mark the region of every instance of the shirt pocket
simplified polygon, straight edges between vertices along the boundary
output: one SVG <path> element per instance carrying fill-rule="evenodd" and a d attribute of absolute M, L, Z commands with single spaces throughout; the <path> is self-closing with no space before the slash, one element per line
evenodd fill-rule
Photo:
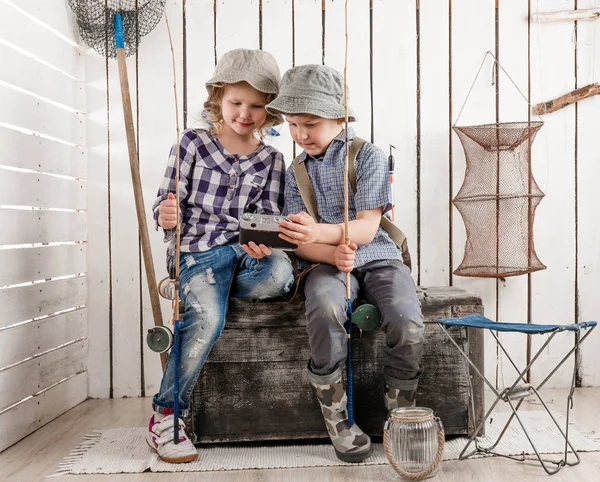
<path fill-rule="evenodd" d="M 241 196 L 246 198 L 245 207 L 245 211 L 250 211 L 249 207 L 260 199 L 263 193 L 267 180 L 267 179 L 262 176 L 258 175 L 246 175 L 243 180 L 241 192 Z"/>

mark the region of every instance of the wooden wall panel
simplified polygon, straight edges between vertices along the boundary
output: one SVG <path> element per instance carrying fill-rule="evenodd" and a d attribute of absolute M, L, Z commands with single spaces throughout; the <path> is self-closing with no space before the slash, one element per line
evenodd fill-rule
<path fill-rule="evenodd" d="M 577 193 L 576 201 L 577 223 L 577 278 L 578 288 L 575 299 L 577 311 L 578 321 L 600 320 L 600 298 L 597 293 L 600 282 L 600 250 L 597 243 L 600 238 L 600 222 L 596 207 L 599 186 L 598 165 L 599 156 L 596 144 L 598 126 L 600 122 L 600 98 L 596 95 L 577 104 L 577 167 L 576 171 Z M 600 64 L 600 50 L 597 46 L 597 40 L 600 36 L 600 25 L 596 22 L 579 22 L 577 28 L 577 86 L 580 87 L 597 81 L 597 72 L 595 67 Z M 595 333 L 582 346 L 581 369 L 580 374 L 582 386 L 600 386 L 600 352 L 597 348 L 600 334 Z M 597 6 L 598 2 L 592 0 L 578 1 L 578 8 L 591 8 Z"/>
<path fill-rule="evenodd" d="M 293 66 L 293 51 L 294 49 L 292 31 L 293 27 L 292 20 L 293 13 L 292 8 L 292 0 L 263 0 L 262 5 L 262 48 L 275 56 L 277 60 L 282 77 L 286 71 Z M 275 127 L 280 136 L 265 139 L 265 142 L 269 143 L 282 152 L 287 165 L 289 166 L 293 160 L 293 141 L 290 134 L 288 125 L 285 121 L 282 125 Z"/>
<path fill-rule="evenodd" d="M 427 286 L 448 284 L 451 277 L 451 267 L 449 262 L 450 222 L 449 202 L 451 197 L 450 186 L 449 146 L 450 126 L 449 110 L 450 106 L 449 51 L 450 8 L 451 2 L 420 2 L 419 19 L 419 85 L 420 101 L 418 107 L 419 136 L 420 213 L 420 243 L 418 247 L 420 260 L 417 274 L 421 284 Z M 396 177 L 403 176 L 403 172 L 399 171 Z"/>
<path fill-rule="evenodd" d="M 82 274 L 86 272 L 86 243 L 74 243 L 24 249 L 0 249 L 0 265 L 3 269 L 0 273 L 0 286 L 5 286 L 77 274 Z"/>
<path fill-rule="evenodd" d="M 322 0 L 294 0 L 294 61 L 294 65 L 311 64 L 323 64 L 323 19 Z M 324 11 L 327 12 L 327 6 Z"/>
<path fill-rule="evenodd" d="M 534 174 L 539 186 L 546 196 L 539 205 L 536 212 L 534 230 L 536 251 L 541 261 L 546 265 L 548 269 L 532 274 L 532 321 L 536 323 L 573 323 L 575 319 L 575 208 L 575 106 L 572 105 L 544 117 L 545 124 L 532 148 Z M 550 100 L 575 88 L 575 48 L 573 42 L 574 22 L 532 23 L 531 94 L 534 103 Z M 553 364 L 562 358 L 562 354 L 572 347 L 572 338 L 565 335 L 552 349 L 545 351 L 532 372 L 532 381 L 541 381 Z M 573 9 L 573 2 L 564 0 L 551 0 L 536 6 L 539 11 L 555 11 Z M 572 369 L 565 366 L 553 378 L 553 384 L 564 385 L 570 382 Z M 537 336 L 531 338 L 533 352 L 545 341 L 545 337 Z"/>
<path fill-rule="evenodd" d="M 108 95 L 120 95 L 108 89 L 106 60 L 91 49 L 86 52 L 86 86 L 87 118 L 86 129 L 88 160 L 88 184 L 87 191 L 88 207 L 87 214 L 91 221 L 88 226 L 88 247 L 87 270 L 89 278 L 88 310 L 89 328 L 89 351 L 88 356 L 89 390 L 90 398 L 107 398 L 112 395 L 112 352 L 111 342 L 112 322 L 111 241 L 110 237 L 112 225 L 110 217 L 110 172 L 109 129 Z"/>
<path fill-rule="evenodd" d="M 528 278 L 523 276 L 497 282 L 493 279 L 459 277 L 450 274 L 462 260 L 466 237 L 462 217 L 449 202 L 462 184 L 465 169 L 464 150 L 450 126 L 456 119 L 487 50 L 495 54 L 521 91 L 526 92 L 531 77 L 531 103 L 548 100 L 575 87 L 574 23 L 531 23 L 531 46 L 528 42 L 527 10 L 530 3 L 534 11 L 573 9 L 572 0 L 554 0 L 548 3 L 470 0 L 439 5 L 429 2 L 382 0 L 349 2 L 349 70 L 350 102 L 358 112 L 357 132 L 388 152 L 390 143 L 395 145 L 396 170 L 394 186 L 396 223 L 407 233 L 413 257 L 413 276 L 424 285 L 455 285 L 481 295 L 488 318 L 506 321 L 525 321 L 531 312 L 532 322 L 566 322 L 594 317 L 598 234 L 592 206 L 597 165 L 593 161 L 595 99 L 580 103 L 576 127 L 574 106 L 544 117 L 545 124 L 533 145 L 533 173 L 547 196 L 540 204 L 534 229 L 537 252 L 549 270 L 531 275 L 532 298 L 528 298 Z M 87 110 L 90 169 L 90 236 L 94 255 L 90 267 L 90 301 L 98 310 L 90 309 L 96 341 L 91 340 L 90 385 L 97 385 L 97 396 L 108 396 L 110 384 L 109 330 L 120 339 L 135 339 L 136 348 L 113 345 L 114 396 L 154 391 L 160 379 L 158 357 L 148 352 L 141 337 L 152 321 L 139 254 L 119 101 L 121 96 L 114 80 L 114 64 L 110 64 L 108 98 L 103 58 L 88 56 Z M 174 40 L 180 100 L 188 126 L 198 125 L 206 95 L 204 84 L 214 69 L 215 59 L 234 47 L 262 48 L 276 55 L 282 74 L 293 65 L 321 62 L 343 70 L 344 42 L 344 0 L 216 0 L 188 1 L 175 0 L 167 5 Z M 174 140 L 171 61 L 165 26 L 163 22 L 142 42 L 138 60 L 138 83 L 140 155 L 147 215 L 164 171 L 169 149 Z M 527 119 L 527 104 L 504 74 L 492 83 L 492 61 L 488 57 L 459 121 L 460 125 L 495 122 L 497 93 L 500 121 Z M 578 86 L 593 81 L 594 23 L 579 24 Z M 496 359 L 495 341 L 486 337 L 486 371 L 500 386 L 511 372 L 505 358 Z M 150 232 L 158 280 L 165 274 L 162 233 Z M 284 152 L 288 165 L 296 151 L 284 124 L 279 137 L 268 141 Z M 593 350 L 583 350 L 583 382 L 597 384 Z M 524 361 L 527 351 L 522 338 L 502 335 L 513 355 Z M 544 355 L 551 362 L 572 345 L 571 337 L 564 337 Z M 552 384 L 565 385 L 569 374 L 562 371 Z M 127 359 L 132 373 L 116 373 Z M 230 27 L 244 18 L 244 32 Z M 170 317 L 169 302 L 163 302 L 163 316 Z M 110 172 L 107 160 L 107 142 L 110 148 Z M 135 62 L 130 60 L 132 83 Z"/>
<path fill-rule="evenodd" d="M 85 178 L 87 174 L 87 161 L 85 148 L 52 141 L 36 135 L 28 134 L 9 128 L 0 126 L 0 144 L 4 147 L 0 153 L 0 161 L 1 165 L 33 170 L 76 178 Z"/>
<path fill-rule="evenodd" d="M 164 175 L 171 146 L 176 142 L 175 101 L 173 86 L 173 63 L 166 24 L 164 20 L 143 40 L 138 53 L 138 67 L 141 73 L 157 69 L 165 74 L 153 79 L 140 75 L 138 91 L 140 114 L 139 130 L 140 166 L 147 220 L 157 282 L 168 275 L 166 267 L 165 245 L 162 230 L 156 231 L 152 208 L 160 184 Z M 135 339 L 139 372 L 143 379 L 139 388 L 141 394 L 152 396 L 158 391 L 162 374 L 160 356 L 150 350 L 146 343 L 146 333 L 154 324 L 144 265 L 142 258 L 141 286 L 142 290 L 142 326 L 137 320 Z M 212 41 L 211 31 L 200 32 L 200 26 L 209 26 L 213 7 L 204 2 L 196 5 L 194 10 L 187 12 L 187 25 L 188 65 L 202 64 L 205 68 L 212 69 L 212 58 L 207 55 Z M 184 61 L 183 38 L 183 12 L 181 2 L 169 2 L 166 7 L 173 44 L 177 77 L 178 107 L 180 132 L 183 132 L 184 109 L 183 104 L 184 81 L 183 70 Z M 164 324 L 170 324 L 173 314 L 170 301 L 161 299 L 162 317 Z M 196 94 L 205 90 L 202 79 L 188 76 L 187 80 L 192 81 L 187 87 Z M 199 52 L 196 47 L 205 44 Z M 200 52 L 206 52 L 204 57 L 199 56 Z"/>
<path fill-rule="evenodd" d="M 75 43 L 72 17 L 64 1 L 28 2 L 0 2 L 0 56 L 4 61 L 0 69 L 0 145 L 0 220 L 4 228 L 0 237 L 0 383 L 3 389 L 0 395 L 0 431 L 3 435 L 0 451 L 87 398 L 87 314 L 86 241 L 87 237 L 86 186 L 87 158 L 85 100 L 84 90 L 85 66 L 81 47 Z"/>
<path fill-rule="evenodd" d="M 527 122 L 529 110 L 528 99 L 529 82 L 528 67 L 529 48 L 528 29 L 528 2 L 513 2 L 499 1 L 498 6 L 497 19 L 498 19 L 496 56 L 504 70 L 499 69 L 496 84 L 498 96 L 498 122 Z M 519 322 L 526 322 L 528 315 L 528 275 L 511 277 L 498 281 L 498 321 Z M 521 367 L 526 366 L 527 354 L 527 338 L 521 334 L 497 333 L 510 357 Z M 499 353 L 499 386 L 503 387 L 513 382 L 517 374 L 503 353 Z M 539 120 L 532 112 L 532 120 Z M 515 216 L 519 213 L 510 213 Z"/>
<path fill-rule="evenodd" d="M 115 58 L 108 61 L 109 103 L 110 120 L 109 129 L 111 137 L 109 142 L 111 183 L 110 188 L 111 249 L 112 291 L 112 330 L 114 395 L 119 397 L 124 396 L 141 396 L 140 350 L 139 335 L 141 315 L 141 306 L 140 285 L 141 281 L 138 228 L 134 196 L 120 88 L 118 66 Z M 136 100 L 137 83 L 136 74 L 136 56 L 130 56 L 126 60 L 132 103 L 133 120 L 138 116 L 138 106 Z M 136 124 L 136 139 L 139 132 Z M 143 38 L 140 48 L 145 45 Z"/>
<path fill-rule="evenodd" d="M 495 42 L 495 2 L 491 0 L 471 0 L 460 2 L 452 2 L 451 44 L 452 122 L 460 126 L 489 123 L 495 121 L 495 88 L 490 79 L 492 60 L 488 55 L 480 75 L 475 82 L 478 71 L 488 51 L 494 52 Z M 452 276 L 452 285 L 477 293 L 482 297 L 485 315 L 492 320 L 496 320 L 496 283 L 494 279 L 472 278 Z M 464 151 L 457 135 L 453 133 L 451 139 L 452 197 L 454 198 L 463 183 L 466 165 Z M 452 226 L 452 270 L 456 269 L 463 259 L 466 234 L 463 221 L 457 210 L 453 207 Z M 495 343 L 492 336 L 486 333 L 485 340 L 485 370 L 487 375 L 494 379 L 493 374 L 496 370 Z M 462 105 L 466 105 L 461 115 L 460 112 Z M 472 84 L 474 88 L 468 93 Z"/>
<path fill-rule="evenodd" d="M 416 105 L 417 101 L 417 79 L 416 75 L 417 57 L 416 16 L 416 1 L 399 2 L 377 1 L 373 3 L 373 109 L 374 141 L 388 156 L 390 144 L 395 146 L 395 175 L 392 187 L 395 206 L 394 211 L 394 219 L 396 224 L 407 236 L 413 263 L 413 278 L 418 274 L 417 251 L 417 191 L 416 187 L 417 159 L 416 145 L 417 129 Z M 377 32 L 395 32 L 393 41 Z"/>

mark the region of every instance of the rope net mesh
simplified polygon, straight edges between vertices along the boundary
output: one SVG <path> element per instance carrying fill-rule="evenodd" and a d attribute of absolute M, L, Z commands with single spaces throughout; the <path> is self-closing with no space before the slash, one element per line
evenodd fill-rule
<path fill-rule="evenodd" d="M 454 127 L 464 149 L 466 158 L 466 170 L 463 184 L 453 201 L 464 221 L 467 236 L 463 261 L 453 273 L 460 276 L 485 277 L 504 277 L 524 274 L 546 268 L 537 257 L 533 241 L 533 223 L 535 211 L 544 195 L 533 178 L 530 167 L 530 157 L 531 145 L 543 122 L 513 122 L 460 127 Z"/>
<path fill-rule="evenodd" d="M 162 17 L 166 0 L 68 0 L 69 5 L 75 14 L 80 34 L 86 44 L 105 57 L 116 58 L 116 51 L 114 37 L 114 15 L 118 14 L 122 15 L 126 57 L 136 53 L 140 42 L 141 38 L 147 34 L 158 24 Z"/>

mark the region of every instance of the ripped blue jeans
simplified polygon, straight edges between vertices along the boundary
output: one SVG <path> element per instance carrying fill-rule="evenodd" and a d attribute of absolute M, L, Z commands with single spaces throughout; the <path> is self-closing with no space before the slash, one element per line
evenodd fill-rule
<path fill-rule="evenodd" d="M 229 296 L 258 300 L 277 297 L 289 292 L 294 280 L 292 265 L 287 255 L 283 251 L 274 250 L 271 256 L 257 260 L 247 255 L 238 243 L 232 243 L 227 245 L 214 247 L 208 251 L 195 253 L 181 253 L 180 264 L 180 295 L 185 307 L 180 333 L 181 347 L 181 361 L 179 369 L 179 405 L 183 411 L 188 409 L 190 396 L 201 371 L 214 344 L 220 336 L 224 326 Z M 172 413 L 174 398 L 174 360 L 169 357 L 163 376 L 159 393 L 153 397 L 153 410 L 162 413 Z"/>

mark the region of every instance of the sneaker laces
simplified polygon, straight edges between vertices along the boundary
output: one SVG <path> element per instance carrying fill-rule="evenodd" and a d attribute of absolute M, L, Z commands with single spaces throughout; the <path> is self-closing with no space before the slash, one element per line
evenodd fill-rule
<path fill-rule="evenodd" d="M 162 445 L 166 443 L 173 442 L 174 436 L 174 416 L 171 414 L 164 417 L 161 421 L 157 423 L 152 427 L 152 431 L 156 433 L 158 436 L 156 440 L 156 444 Z M 185 425 L 183 421 L 179 418 L 178 423 L 180 430 L 180 442 L 187 439 L 184 429 L 185 429 Z"/>

